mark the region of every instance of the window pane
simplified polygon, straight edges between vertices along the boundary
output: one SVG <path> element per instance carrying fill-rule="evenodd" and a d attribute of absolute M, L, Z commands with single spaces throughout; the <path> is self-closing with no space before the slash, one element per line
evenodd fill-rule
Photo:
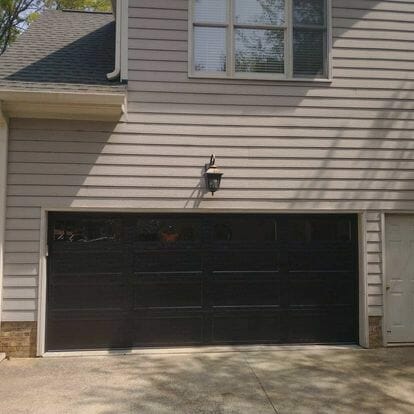
<path fill-rule="evenodd" d="M 265 218 L 249 219 L 245 218 L 233 218 L 217 219 L 214 228 L 214 241 L 221 242 L 250 242 L 255 243 L 259 241 L 275 241 L 277 237 L 276 232 L 276 223 L 273 219 Z"/>
<path fill-rule="evenodd" d="M 284 73 L 284 32 L 280 30 L 239 29 L 235 29 L 236 45 L 236 49 L 235 53 L 236 61 L 236 72 L 263 73 Z"/>
<path fill-rule="evenodd" d="M 137 241 L 142 242 L 161 242 L 171 244 L 178 242 L 194 242 L 200 240 L 200 226 L 195 220 L 187 219 L 138 219 L 137 222 L 136 231 Z"/>
<path fill-rule="evenodd" d="M 215 22 L 224 23 L 227 18 L 227 0 L 195 0 L 194 5 L 194 22 Z"/>
<path fill-rule="evenodd" d="M 324 25 L 324 20 L 325 8 L 324 6 L 325 2 L 324 0 L 294 0 L 294 24 Z"/>
<path fill-rule="evenodd" d="M 194 27 L 194 68 L 196 71 L 217 72 L 226 72 L 226 29 L 222 28 L 200 27 Z"/>
<path fill-rule="evenodd" d="M 304 30 L 294 30 L 294 75 L 298 77 L 324 77 L 324 31 Z"/>
<path fill-rule="evenodd" d="M 245 24 L 259 24 L 280 25 L 284 24 L 285 18 L 285 0 L 235 0 L 235 19 L 236 23 Z"/>
<path fill-rule="evenodd" d="M 58 221 L 55 224 L 53 237 L 54 241 L 76 243 L 92 243 L 106 241 L 119 241 L 121 238 L 121 220 L 113 219 L 78 219 Z"/>

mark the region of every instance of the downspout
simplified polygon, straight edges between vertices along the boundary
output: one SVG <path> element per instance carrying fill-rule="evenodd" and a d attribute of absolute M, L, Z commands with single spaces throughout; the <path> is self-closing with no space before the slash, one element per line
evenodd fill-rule
<path fill-rule="evenodd" d="M 116 31 L 115 46 L 115 67 L 112 72 L 107 74 L 107 79 L 111 81 L 118 79 L 120 77 L 121 65 L 121 32 L 122 10 L 122 0 L 116 0 L 116 5 L 113 11 L 115 16 Z M 113 0 L 113 4 L 115 3 Z"/>
<path fill-rule="evenodd" d="M 8 121 L 3 112 L 2 111 L 2 103 L 0 100 L 0 330 L 1 327 L 3 303 L 2 299 L 4 272 L 4 257 L 5 235 L 6 209 L 7 181 L 8 146 Z"/>

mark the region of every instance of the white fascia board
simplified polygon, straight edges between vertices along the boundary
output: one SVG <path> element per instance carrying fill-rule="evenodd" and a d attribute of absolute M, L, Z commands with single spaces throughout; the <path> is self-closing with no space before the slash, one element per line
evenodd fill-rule
<path fill-rule="evenodd" d="M 37 90 L 0 89 L 0 101 L 6 102 L 8 101 L 27 102 L 65 104 L 85 104 L 108 105 L 123 105 L 125 98 L 125 92 L 87 92 L 65 91 L 51 91 L 39 89 Z"/>
<path fill-rule="evenodd" d="M 85 92 L 32 90 L 28 91 L 8 89 L 0 89 L 0 100 L 3 101 L 3 111 L 9 118 L 20 118 L 25 117 L 61 119 L 108 120 L 118 120 L 124 112 L 125 105 L 126 93 L 122 91 L 118 92 Z"/>
<path fill-rule="evenodd" d="M 0 100 L 0 324 L 2 320 L 2 295 L 3 287 L 4 265 L 4 255 L 5 233 L 6 209 L 7 179 L 7 172 L 8 140 L 8 121 L 2 110 L 2 103 Z"/>

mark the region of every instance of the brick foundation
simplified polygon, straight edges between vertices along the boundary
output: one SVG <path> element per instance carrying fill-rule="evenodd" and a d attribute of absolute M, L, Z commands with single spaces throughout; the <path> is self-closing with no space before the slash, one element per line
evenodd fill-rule
<path fill-rule="evenodd" d="M 378 348 L 383 347 L 383 343 L 382 322 L 382 317 L 375 316 L 371 316 L 370 318 L 369 316 L 369 347 L 372 348 Z"/>
<path fill-rule="evenodd" d="M 0 330 L 0 352 L 6 353 L 6 357 L 15 357 L 19 358 L 32 357 L 36 357 L 37 341 L 37 327 L 36 322 L 2 322 Z"/>

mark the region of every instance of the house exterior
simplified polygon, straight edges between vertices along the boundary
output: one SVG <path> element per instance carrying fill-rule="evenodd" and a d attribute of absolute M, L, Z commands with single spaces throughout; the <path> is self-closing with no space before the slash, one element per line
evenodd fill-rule
<path fill-rule="evenodd" d="M 0 59 L 0 254 L 1 316 L 0 350 L 14 356 L 39 356 L 53 352 L 147 347 L 285 343 L 352 343 L 367 347 L 414 344 L 414 291 L 412 245 L 414 238 L 414 149 L 413 136 L 414 2 L 371 0 L 117 0 L 114 14 L 47 11 Z M 206 172 L 212 153 L 223 176 L 218 190 L 212 195 L 206 183 Z"/>

